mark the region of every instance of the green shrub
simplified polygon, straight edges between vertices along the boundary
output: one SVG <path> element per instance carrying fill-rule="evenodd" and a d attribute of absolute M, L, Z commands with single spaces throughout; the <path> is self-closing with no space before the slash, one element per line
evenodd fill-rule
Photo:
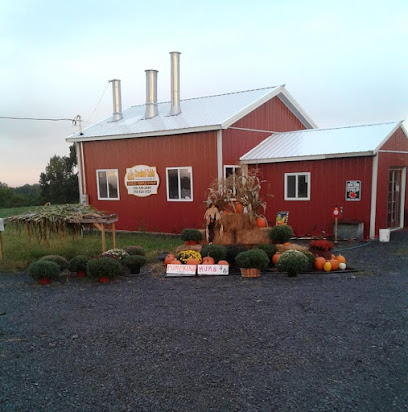
<path fill-rule="evenodd" d="M 122 249 L 124 250 L 131 256 L 139 255 L 141 256 L 145 256 L 145 252 L 143 248 L 139 246 L 127 246 Z"/>
<path fill-rule="evenodd" d="M 226 247 L 222 245 L 216 244 L 210 244 L 212 245 L 207 245 L 203 247 L 201 251 L 201 255 L 202 257 L 209 256 L 213 258 L 216 264 L 219 260 L 223 260 L 226 259 L 227 251 Z"/>
<path fill-rule="evenodd" d="M 144 256 L 138 255 L 130 255 L 132 256 L 125 257 L 122 262 L 124 266 L 125 266 L 129 269 L 132 274 L 137 274 L 140 272 L 140 268 L 146 264 L 148 259 Z"/>
<path fill-rule="evenodd" d="M 293 236 L 293 231 L 291 226 L 285 225 L 275 225 L 269 232 L 269 237 L 273 243 L 280 243 L 282 244 L 288 242 Z"/>
<path fill-rule="evenodd" d="M 121 274 L 123 270 L 119 261 L 108 257 L 101 257 L 94 259 L 90 259 L 87 264 L 86 269 L 87 275 L 95 278 L 108 277 L 110 278 L 118 274 Z"/>
<path fill-rule="evenodd" d="M 90 258 L 84 255 L 78 255 L 74 257 L 69 261 L 68 269 L 72 272 L 86 271 L 86 265 Z"/>
<path fill-rule="evenodd" d="M 49 261 L 56 263 L 59 267 L 60 271 L 67 269 L 68 265 L 68 261 L 64 257 L 57 255 L 47 255 L 42 257 L 41 256 L 40 260 L 44 260 Z"/>
<path fill-rule="evenodd" d="M 307 257 L 308 261 L 308 269 L 306 270 L 313 270 L 314 268 L 314 263 L 316 256 L 312 253 L 308 251 L 303 251 L 302 253 Z"/>
<path fill-rule="evenodd" d="M 297 274 L 305 272 L 307 270 L 309 262 L 308 257 L 302 252 L 294 250 L 288 250 L 281 255 L 277 263 L 277 267 L 278 271 L 283 272 L 287 272 L 289 277 L 297 276 Z"/>
<path fill-rule="evenodd" d="M 47 278 L 51 280 L 57 278 L 60 272 L 60 268 L 57 263 L 45 259 L 41 259 L 35 262 L 34 262 L 29 266 L 28 271 L 31 276 L 36 280 L 43 278 Z"/>
<path fill-rule="evenodd" d="M 184 241 L 195 241 L 200 242 L 203 238 L 202 232 L 200 230 L 193 228 L 186 228 L 185 230 L 184 228 L 181 234 L 181 239 Z"/>
<path fill-rule="evenodd" d="M 264 243 L 266 244 L 261 244 L 255 247 L 258 249 L 260 249 L 264 251 L 270 259 L 271 259 L 273 255 L 277 252 L 277 249 L 275 245 L 271 243 Z"/>
<path fill-rule="evenodd" d="M 263 250 L 255 248 L 242 252 L 236 256 L 235 261 L 237 265 L 241 268 L 254 268 L 262 270 L 266 269 L 269 263 L 269 259 L 267 255 Z"/>
<path fill-rule="evenodd" d="M 226 248 L 226 259 L 229 263 L 230 265 L 234 265 L 236 264 L 235 259 L 238 254 L 246 250 L 244 246 L 239 244 L 233 244 L 231 245 L 227 245 Z"/>

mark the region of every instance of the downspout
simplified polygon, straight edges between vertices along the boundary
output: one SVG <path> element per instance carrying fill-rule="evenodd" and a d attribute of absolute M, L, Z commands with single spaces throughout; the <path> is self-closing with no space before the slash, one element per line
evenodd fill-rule
<path fill-rule="evenodd" d="M 370 225 L 370 229 L 369 236 L 371 239 L 375 239 L 376 219 L 376 214 L 377 192 L 378 169 L 378 153 L 373 157 L 372 170 L 372 174 L 371 197 L 371 204 Z"/>

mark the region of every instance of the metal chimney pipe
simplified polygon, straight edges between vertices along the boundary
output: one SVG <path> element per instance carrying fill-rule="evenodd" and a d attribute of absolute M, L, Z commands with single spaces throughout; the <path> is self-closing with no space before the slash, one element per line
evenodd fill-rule
<path fill-rule="evenodd" d="M 145 118 L 148 119 L 156 117 L 158 115 L 157 98 L 157 82 L 158 70 L 145 70 L 146 74 L 146 103 Z"/>
<path fill-rule="evenodd" d="M 171 58 L 171 107 L 170 114 L 171 116 L 181 114 L 180 101 L 180 52 L 170 52 Z"/>
<path fill-rule="evenodd" d="M 118 121 L 122 119 L 123 117 L 122 112 L 121 91 L 121 81 L 117 79 L 113 79 L 113 80 L 108 81 L 112 83 L 113 101 L 113 121 Z"/>

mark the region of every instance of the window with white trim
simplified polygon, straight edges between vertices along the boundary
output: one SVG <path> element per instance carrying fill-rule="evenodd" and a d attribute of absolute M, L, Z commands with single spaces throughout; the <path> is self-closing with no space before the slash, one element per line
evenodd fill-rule
<path fill-rule="evenodd" d="M 224 165 L 224 178 L 226 179 L 231 176 L 233 181 L 232 184 L 232 194 L 234 195 L 236 194 L 236 190 L 235 177 L 237 173 L 241 170 L 241 166 L 233 165 Z"/>
<path fill-rule="evenodd" d="M 286 200 L 310 200 L 310 172 L 301 172 L 299 173 L 285 173 L 284 180 L 285 178 L 285 191 L 284 195 Z"/>
<path fill-rule="evenodd" d="M 96 170 L 97 180 L 98 200 L 119 200 L 119 192 L 118 169 L 105 169 L 103 170 Z"/>
<path fill-rule="evenodd" d="M 193 186 L 192 167 L 173 167 L 169 168 L 166 168 L 167 195 L 167 201 L 193 201 Z"/>

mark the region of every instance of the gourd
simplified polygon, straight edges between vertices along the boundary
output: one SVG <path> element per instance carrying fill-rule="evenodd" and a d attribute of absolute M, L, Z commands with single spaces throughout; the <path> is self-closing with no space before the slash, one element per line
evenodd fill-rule
<path fill-rule="evenodd" d="M 176 265 L 181 265 L 182 264 L 181 261 L 180 261 L 176 259 L 174 259 L 171 263 L 171 264 Z"/>
<path fill-rule="evenodd" d="M 336 260 L 340 263 L 346 263 L 346 260 L 344 256 L 340 255 L 339 254 L 336 258 Z"/>
<path fill-rule="evenodd" d="M 228 261 L 224 260 L 219 260 L 218 265 L 228 265 L 229 267 L 229 265 Z"/>
<path fill-rule="evenodd" d="M 290 242 L 286 242 L 282 245 L 286 246 L 290 246 L 292 244 Z"/>
<path fill-rule="evenodd" d="M 328 261 L 327 260 L 323 267 L 324 271 L 329 272 L 331 271 L 332 267 L 330 262 Z"/>
<path fill-rule="evenodd" d="M 198 266 L 199 262 L 197 259 L 193 258 L 187 260 L 187 265 L 193 265 Z"/>
<path fill-rule="evenodd" d="M 167 254 L 167 255 L 164 261 L 165 266 L 166 266 L 170 263 L 172 263 L 172 261 L 177 257 L 173 254 Z"/>
<path fill-rule="evenodd" d="M 314 265 L 315 269 L 319 270 L 323 270 L 324 266 L 326 262 L 326 260 L 322 257 L 316 257 L 314 263 Z"/>
<path fill-rule="evenodd" d="M 346 263 L 341 262 L 340 264 L 339 262 L 339 269 L 341 270 L 345 270 L 347 266 L 346 267 Z"/>

